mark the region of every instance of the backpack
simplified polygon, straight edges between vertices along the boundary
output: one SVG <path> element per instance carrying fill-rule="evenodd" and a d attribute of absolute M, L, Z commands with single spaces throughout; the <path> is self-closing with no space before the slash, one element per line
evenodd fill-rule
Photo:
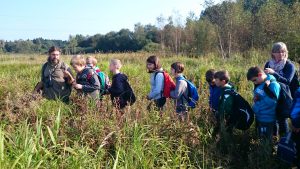
<path fill-rule="evenodd" d="M 199 96 L 198 94 L 197 87 L 190 81 L 183 77 L 179 79 L 181 80 L 185 80 L 187 83 L 188 96 L 187 98 L 183 95 L 187 101 L 188 102 L 188 106 L 192 108 L 195 108 L 198 100 L 199 100 Z"/>
<path fill-rule="evenodd" d="M 228 94 L 233 97 L 232 110 L 232 114 L 230 115 L 229 116 L 227 120 L 227 125 L 231 125 L 240 130 L 245 130 L 249 129 L 252 124 L 254 120 L 254 112 L 249 103 L 239 94 L 234 90 L 232 89 L 227 89 L 226 91 L 225 89 L 223 96 L 227 94 Z"/>
<path fill-rule="evenodd" d="M 288 85 L 285 84 L 280 82 L 276 82 L 280 84 L 280 91 L 278 100 L 276 96 L 265 84 L 263 89 L 268 96 L 273 99 L 277 100 L 276 111 L 276 117 L 279 118 L 286 118 L 290 117 L 290 113 L 293 105 L 293 98 L 292 98 L 290 90 Z M 271 81 L 272 83 L 272 80 Z"/>
<path fill-rule="evenodd" d="M 296 149 L 296 145 L 292 139 L 291 138 L 292 133 L 290 132 L 288 132 L 285 136 L 281 138 L 278 144 L 277 149 L 277 158 L 282 162 L 286 164 L 291 165 L 295 159 L 296 157 L 297 150 Z"/>
<path fill-rule="evenodd" d="M 108 87 L 108 79 L 104 72 L 100 71 L 96 73 L 98 74 L 97 75 L 99 79 L 100 83 L 100 95 L 102 95 L 106 94 Z"/>
<path fill-rule="evenodd" d="M 120 106 L 121 110 L 123 108 L 129 103 L 129 105 L 133 105 L 135 103 L 136 99 L 136 97 L 129 83 L 128 82 L 127 80 L 125 83 L 125 90 L 120 96 Z"/>
<path fill-rule="evenodd" d="M 157 74 L 160 73 L 162 73 L 164 78 L 164 84 L 162 94 L 163 97 L 170 98 L 170 92 L 173 90 L 175 90 L 175 84 L 172 78 L 171 77 L 167 72 L 163 71 L 161 72 L 156 72 L 154 76 L 154 80 L 155 79 Z"/>

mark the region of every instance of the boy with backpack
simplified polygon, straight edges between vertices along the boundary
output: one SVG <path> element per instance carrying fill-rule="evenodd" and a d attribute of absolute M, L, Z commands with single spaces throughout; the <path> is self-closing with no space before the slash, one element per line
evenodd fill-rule
<path fill-rule="evenodd" d="M 197 89 L 194 84 L 193 84 L 189 81 L 183 76 L 184 66 L 181 62 L 176 62 L 171 65 L 171 73 L 176 79 L 176 86 L 175 90 L 172 90 L 170 94 L 171 98 L 175 99 L 176 112 L 180 120 L 183 121 L 188 120 L 187 116 L 188 110 L 188 108 L 195 108 L 197 102 L 199 98 L 197 91 Z"/>
<path fill-rule="evenodd" d="M 167 96 L 168 97 L 170 97 L 170 91 L 175 89 L 175 84 L 172 79 L 167 73 L 162 70 L 161 64 L 158 57 L 156 56 L 151 56 L 147 58 L 146 65 L 149 74 L 150 72 L 151 74 L 150 80 L 151 86 L 151 90 L 147 97 L 148 100 L 154 100 L 155 105 L 158 110 L 162 111 L 164 105 L 165 105 Z M 162 112 L 160 112 L 161 114 L 162 116 Z"/>
<path fill-rule="evenodd" d="M 109 84 L 109 79 L 107 75 L 102 71 L 100 70 L 98 66 L 96 66 L 97 64 L 97 59 L 95 57 L 89 56 L 86 59 L 86 66 L 91 68 L 95 71 L 99 78 L 100 84 L 100 99 L 102 99 L 103 95 L 107 94 L 106 92 L 108 88 Z"/>
<path fill-rule="evenodd" d="M 256 117 L 256 126 L 257 132 L 259 137 L 264 138 L 271 142 L 272 138 L 273 132 L 273 127 L 275 123 L 276 119 L 276 110 L 277 100 L 270 97 L 267 93 L 266 88 L 272 92 L 278 100 L 280 92 L 280 86 L 276 81 L 275 77 L 273 75 L 267 74 L 260 68 L 258 67 L 252 67 L 248 70 L 247 75 L 247 80 L 254 82 L 255 88 L 253 92 L 254 95 L 253 100 L 254 102 L 253 109 L 255 113 Z"/>
<path fill-rule="evenodd" d="M 115 107 L 119 110 L 120 110 L 124 108 L 129 105 L 132 105 L 135 101 L 136 99 L 132 89 L 128 82 L 128 79 L 126 75 L 120 72 L 120 70 L 122 66 L 121 61 L 117 59 L 112 59 L 110 62 L 109 68 L 112 73 L 113 73 L 112 82 L 112 83 L 109 89 L 108 87 L 108 92 L 110 93 L 112 102 Z M 124 113 L 120 111 L 119 118 Z"/>
<path fill-rule="evenodd" d="M 216 115 L 217 119 L 217 130 L 219 130 L 222 124 L 226 124 L 224 125 L 229 128 L 226 130 L 231 132 L 232 128 L 233 128 L 232 124 L 229 124 L 228 121 L 229 117 L 231 116 L 233 103 L 233 98 L 231 94 L 224 92 L 227 90 L 232 90 L 234 89 L 232 85 L 229 84 L 230 77 L 228 72 L 226 71 L 219 71 L 214 74 L 214 77 L 216 86 L 220 88 L 221 90 L 221 95 L 219 99 L 218 106 L 218 111 Z"/>
<path fill-rule="evenodd" d="M 71 60 L 71 65 L 74 69 L 77 74 L 76 77 L 76 82 L 74 79 L 72 85 L 76 90 L 77 88 L 78 93 L 85 95 L 88 95 L 94 99 L 98 99 L 99 98 L 99 94 L 100 84 L 99 80 L 92 68 L 86 67 L 86 63 L 84 58 L 82 56 L 79 55 L 73 56 Z"/>

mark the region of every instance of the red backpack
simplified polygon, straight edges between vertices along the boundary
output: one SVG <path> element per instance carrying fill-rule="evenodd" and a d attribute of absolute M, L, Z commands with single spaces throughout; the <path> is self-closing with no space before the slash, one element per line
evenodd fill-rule
<path fill-rule="evenodd" d="M 157 73 L 163 73 L 164 81 L 163 93 L 163 97 L 170 98 L 170 93 L 173 89 L 174 91 L 176 86 L 173 80 L 167 72 L 163 71 L 161 72 L 156 72 L 154 78 L 155 80 Z"/>

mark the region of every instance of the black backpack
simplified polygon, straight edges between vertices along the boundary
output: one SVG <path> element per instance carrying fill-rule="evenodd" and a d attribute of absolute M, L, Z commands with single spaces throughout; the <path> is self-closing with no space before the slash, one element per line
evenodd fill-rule
<path fill-rule="evenodd" d="M 288 85 L 285 84 L 280 82 L 276 82 L 280 84 L 280 92 L 278 100 L 276 96 L 267 85 L 264 85 L 264 88 L 263 88 L 266 94 L 271 98 L 277 100 L 276 111 L 276 117 L 279 118 L 289 118 L 293 103 L 293 98 L 292 98 L 290 90 Z"/>
<path fill-rule="evenodd" d="M 227 94 L 228 94 L 233 97 L 232 112 L 232 113 L 227 119 L 227 125 L 230 125 L 240 130 L 245 130 L 249 129 L 252 124 L 254 120 L 254 112 L 248 102 L 239 94 L 234 90 L 232 89 L 227 89 L 226 91 L 225 89 L 223 96 Z"/>
<path fill-rule="evenodd" d="M 124 108 L 129 102 L 129 105 L 133 105 L 135 103 L 136 99 L 136 97 L 131 87 L 128 82 L 127 80 L 125 83 L 125 89 L 126 89 L 120 96 L 120 108 Z"/>

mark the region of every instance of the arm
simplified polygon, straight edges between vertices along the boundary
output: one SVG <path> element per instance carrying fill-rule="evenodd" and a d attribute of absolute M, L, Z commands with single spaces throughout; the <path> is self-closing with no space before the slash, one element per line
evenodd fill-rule
<path fill-rule="evenodd" d="M 273 73 L 273 75 L 277 80 L 278 81 L 284 83 L 288 85 L 290 84 L 295 74 L 295 68 L 293 64 L 291 63 L 287 63 L 289 62 L 285 63 L 288 64 L 285 71 L 283 76 L 282 76 L 276 72 Z"/>
<path fill-rule="evenodd" d="M 184 93 L 187 89 L 187 82 L 184 80 L 179 80 L 176 85 L 176 86 L 175 90 L 170 93 L 171 98 L 175 99 L 179 99 Z"/>
<path fill-rule="evenodd" d="M 151 89 L 151 91 L 148 96 L 149 99 L 152 99 L 156 97 L 161 95 L 163 90 L 162 87 L 163 89 L 164 78 L 163 73 L 157 73 L 155 77 L 155 74 L 153 78 L 155 85 L 153 89 Z"/>
<path fill-rule="evenodd" d="M 64 71 L 64 74 L 65 80 L 68 84 L 72 84 L 76 81 L 75 80 L 73 76 L 72 72 L 70 68 L 66 68 L 68 69 Z"/>

